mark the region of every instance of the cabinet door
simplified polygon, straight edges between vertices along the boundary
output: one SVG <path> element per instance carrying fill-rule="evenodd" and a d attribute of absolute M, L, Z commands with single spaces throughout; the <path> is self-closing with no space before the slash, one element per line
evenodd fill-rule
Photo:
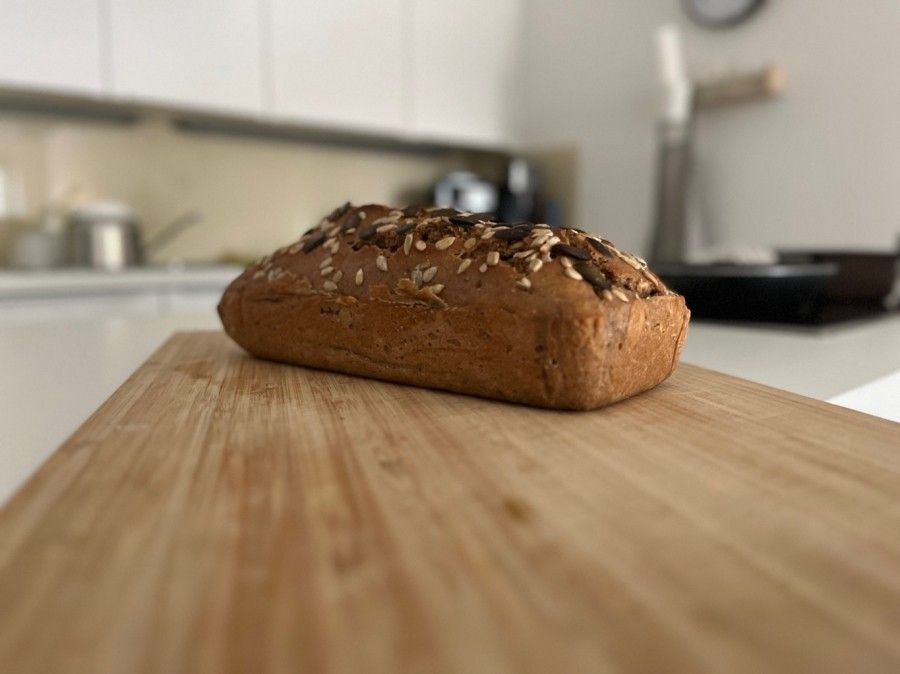
<path fill-rule="evenodd" d="M 310 0 L 273 0 L 272 25 L 274 109 L 277 115 L 286 121 L 308 122 L 334 128 L 355 128 L 380 131 L 399 131 L 404 125 L 404 104 L 406 87 L 404 63 L 410 50 L 402 27 L 408 19 L 407 0 L 329 0 L 325 2 Z"/>
<path fill-rule="evenodd" d="M 515 126 L 516 104 L 519 99 L 519 55 L 522 15 L 522 0 L 456 0 L 452 2 L 436 2 L 432 0 L 412 0 L 413 66 L 412 109 L 413 128 L 418 135 L 429 138 L 493 145 L 504 145 L 512 140 Z"/>
<path fill-rule="evenodd" d="M 101 23 L 100 0 L 1 0 L 0 5 L 0 85 L 78 94 L 96 95 L 102 92 Z"/>
<path fill-rule="evenodd" d="M 219 111 L 258 114 L 263 108 L 262 61 L 261 35 L 262 31 L 261 3 L 256 0 L 110 0 L 113 90 L 118 97 L 153 103 Z"/>

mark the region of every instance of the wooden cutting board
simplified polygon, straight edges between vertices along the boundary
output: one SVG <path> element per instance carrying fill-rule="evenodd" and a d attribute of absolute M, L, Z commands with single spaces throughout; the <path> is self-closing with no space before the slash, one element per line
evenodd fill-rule
<path fill-rule="evenodd" d="M 541 672 L 900 672 L 900 425 L 686 365 L 655 391 L 590 414 L 551 412 L 257 361 L 246 356 L 218 332 L 178 334 L 157 352 L 65 443 L 0 513 L 0 672 Z"/>

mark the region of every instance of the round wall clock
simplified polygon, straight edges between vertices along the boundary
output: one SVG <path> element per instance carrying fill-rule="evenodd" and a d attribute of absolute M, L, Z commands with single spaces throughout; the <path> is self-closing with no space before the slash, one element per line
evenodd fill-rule
<path fill-rule="evenodd" d="M 764 4 L 765 0 L 682 0 L 682 4 L 687 12 L 695 22 L 708 27 L 724 27 L 736 25 L 750 16 Z"/>

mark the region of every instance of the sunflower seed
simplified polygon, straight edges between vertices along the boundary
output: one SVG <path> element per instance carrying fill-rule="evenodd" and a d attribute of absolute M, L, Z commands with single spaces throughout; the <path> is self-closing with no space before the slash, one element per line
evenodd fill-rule
<path fill-rule="evenodd" d="M 624 292 L 617 288 L 612 288 L 611 291 L 614 296 L 624 302 L 629 302 L 629 298 Z"/>
<path fill-rule="evenodd" d="M 361 286 L 364 280 L 364 273 L 362 268 L 359 268 L 355 276 L 355 283 L 357 286 Z"/>
<path fill-rule="evenodd" d="M 464 242 L 463 247 L 466 251 L 470 251 L 475 248 L 478 242 L 477 238 L 469 238 Z"/>
<path fill-rule="evenodd" d="M 393 223 L 388 223 L 390 224 L 385 224 L 380 226 L 376 228 L 376 232 L 380 234 L 383 233 L 389 232 L 393 230 L 397 229 L 397 225 Z"/>
<path fill-rule="evenodd" d="M 488 228 L 481 236 L 481 240 L 486 240 L 490 239 L 494 237 L 497 230 L 493 229 L 494 228 Z"/>
<path fill-rule="evenodd" d="M 267 274 L 262 270 L 258 270 L 253 274 L 252 279 L 255 280 L 259 279 L 265 276 Z"/>
<path fill-rule="evenodd" d="M 323 284 L 323 289 L 327 291 L 331 291 L 332 292 L 337 290 L 337 285 L 333 282 L 329 280 L 326 280 Z"/>
<path fill-rule="evenodd" d="M 324 268 L 332 264 L 333 259 L 332 256 L 327 256 L 327 257 L 323 259 L 319 266 L 320 269 Z"/>
<path fill-rule="evenodd" d="M 336 283 L 340 282 L 343 276 L 343 272 L 341 270 L 337 270 L 333 275 L 331 278 L 332 281 Z"/>
<path fill-rule="evenodd" d="M 574 280 L 583 280 L 583 277 L 578 272 L 571 268 L 567 268 L 563 271 L 568 277 Z"/>
<path fill-rule="evenodd" d="M 496 230 L 495 237 L 502 240 L 511 241 L 519 241 L 529 234 L 532 228 L 531 224 L 506 228 Z"/>
<path fill-rule="evenodd" d="M 415 243 L 415 248 L 419 251 L 425 251 L 427 247 L 427 245 L 425 241 L 424 240 L 420 240 Z"/>
<path fill-rule="evenodd" d="M 376 259 L 376 265 L 379 270 L 383 272 L 387 272 L 388 266 L 386 258 L 382 255 L 378 255 Z"/>
<path fill-rule="evenodd" d="M 466 271 L 472 262 L 472 258 L 468 258 L 463 260 L 458 267 L 457 274 L 461 274 Z"/>
<path fill-rule="evenodd" d="M 436 242 L 435 247 L 439 250 L 443 251 L 450 247 L 455 241 L 455 237 L 451 236 L 448 236 L 443 238 Z"/>
<path fill-rule="evenodd" d="M 436 295 L 441 293 L 445 286 L 442 284 L 436 284 L 429 286 L 429 290 L 430 290 Z"/>
<path fill-rule="evenodd" d="M 537 258 L 533 258 L 529 263 L 529 270 L 532 272 L 537 272 L 542 268 L 543 264 L 542 260 Z"/>
<path fill-rule="evenodd" d="M 296 254 L 302 249 L 302 245 L 298 243 L 293 245 L 288 249 L 288 253 L 292 255 Z"/>
<path fill-rule="evenodd" d="M 602 295 L 604 299 L 608 300 L 612 300 L 614 296 L 613 295 L 610 290 L 607 289 L 602 291 Z"/>
<path fill-rule="evenodd" d="M 566 269 L 572 268 L 573 264 L 572 260 L 570 258 L 566 257 L 561 257 L 563 258 L 559 258 L 560 262 L 564 268 L 568 268 Z"/>
<path fill-rule="evenodd" d="M 334 271 L 334 267 L 332 266 L 326 266 L 320 270 L 320 274 L 323 276 L 327 276 L 328 275 Z"/>
<path fill-rule="evenodd" d="M 498 264 L 500 259 L 500 255 L 498 251 L 490 251 L 486 257 L 486 262 L 488 266 L 494 266 Z"/>
<path fill-rule="evenodd" d="M 488 265 L 483 263 L 483 264 L 480 265 L 479 270 L 482 273 L 486 272 L 488 268 Z"/>
<path fill-rule="evenodd" d="M 434 278 L 438 270 L 438 266 L 432 266 L 423 271 L 422 278 L 425 283 L 431 282 Z"/>
<path fill-rule="evenodd" d="M 412 246 L 413 240 L 413 234 L 407 234 L 404 240 L 403 249 L 404 253 L 408 256 Z"/>
<path fill-rule="evenodd" d="M 520 287 L 527 290 L 531 288 L 531 281 L 526 277 L 522 277 L 515 282 Z"/>

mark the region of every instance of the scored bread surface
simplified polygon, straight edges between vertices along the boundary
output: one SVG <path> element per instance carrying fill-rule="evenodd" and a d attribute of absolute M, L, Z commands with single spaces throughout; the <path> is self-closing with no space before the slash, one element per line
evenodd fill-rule
<path fill-rule="evenodd" d="M 295 242 L 258 261 L 231 283 L 218 306 L 225 331 L 249 353 L 266 359 L 551 408 L 593 409 L 651 388 L 670 375 L 677 363 L 690 315 L 682 297 L 668 290 L 642 260 L 580 230 L 527 223 L 495 223 L 488 215 L 461 213 L 452 209 L 410 207 L 400 210 L 379 205 L 351 206 L 345 203 Z"/>

